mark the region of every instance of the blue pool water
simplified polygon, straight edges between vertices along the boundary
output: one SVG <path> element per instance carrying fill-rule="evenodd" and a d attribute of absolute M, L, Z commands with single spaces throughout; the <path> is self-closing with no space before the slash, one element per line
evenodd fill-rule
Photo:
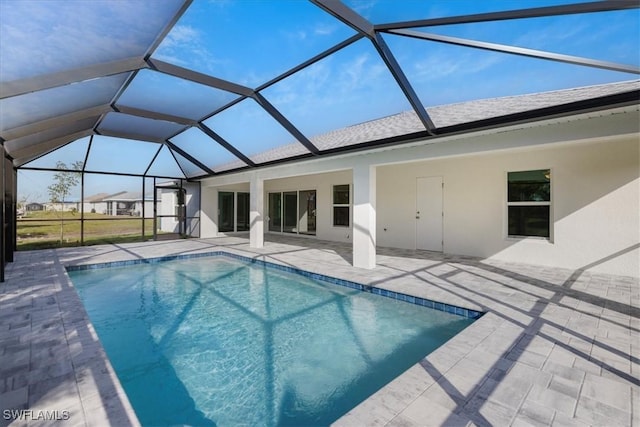
<path fill-rule="evenodd" d="M 147 425 L 269 426 L 283 425 L 328 425 L 470 324 L 473 320 L 345 287 L 318 281 L 264 266 L 218 256 L 122 267 L 68 272 L 141 423 Z"/>

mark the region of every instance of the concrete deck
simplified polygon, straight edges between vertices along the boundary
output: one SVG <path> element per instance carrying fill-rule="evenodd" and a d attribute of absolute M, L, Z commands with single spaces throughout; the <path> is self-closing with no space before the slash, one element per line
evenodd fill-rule
<path fill-rule="evenodd" d="M 263 249 L 250 249 L 247 239 L 235 237 L 101 246 L 16 253 L 16 262 L 7 265 L 7 282 L 0 284 L 0 425 L 28 426 L 53 424 L 33 419 L 47 415 L 39 411 L 55 411 L 61 425 L 135 425 L 139 424 L 63 266 L 223 250 L 455 305 L 487 312 L 482 318 L 337 421 L 338 426 L 424 426 L 428 425 L 561 426 L 640 426 L 640 349 L 640 282 L 636 279 L 525 265 L 506 264 L 426 252 L 379 248 L 376 270 L 364 270 L 351 267 L 351 245 L 300 238 L 268 236 Z M 28 409 L 17 418 L 6 409 Z"/>

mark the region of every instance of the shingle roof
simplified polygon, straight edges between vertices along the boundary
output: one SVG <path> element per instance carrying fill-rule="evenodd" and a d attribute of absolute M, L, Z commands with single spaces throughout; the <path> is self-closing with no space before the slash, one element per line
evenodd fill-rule
<path fill-rule="evenodd" d="M 480 120 L 581 101 L 640 89 L 640 80 L 629 81 L 522 95 L 476 100 L 427 108 L 427 112 L 437 128 L 441 128 Z M 426 131 L 415 111 L 411 110 L 390 116 L 358 124 L 319 135 L 311 138 L 311 142 L 322 151 L 344 147 L 370 141 L 381 140 Z M 252 156 L 252 160 L 259 164 L 307 153 L 300 143 L 294 142 Z M 235 161 L 216 168 L 217 171 L 224 171 L 243 166 L 243 162 Z"/>
<path fill-rule="evenodd" d="M 84 198 L 85 203 L 86 202 L 99 202 L 106 198 L 110 196 L 110 194 L 108 193 L 98 193 Z"/>
<path fill-rule="evenodd" d="M 559 105 L 611 95 L 640 89 L 640 80 L 589 86 L 553 91 L 513 96 L 477 100 L 429 108 L 428 111 L 435 125 L 439 128 L 483 119 Z"/>
<path fill-rule="evenodd" d="M 117 193 L 102 200 L 106 201 L 142 201 L 142 193 L 138 192 L 133 192 L 127 191 L 123 192 Z M 147 194 L 144 200 L 152 200 L 152 196 Z"/>

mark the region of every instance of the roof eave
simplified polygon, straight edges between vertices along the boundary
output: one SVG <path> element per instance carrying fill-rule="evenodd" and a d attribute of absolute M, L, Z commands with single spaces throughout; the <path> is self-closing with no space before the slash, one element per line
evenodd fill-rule
<path fill-rule="evenodd" d="M 418 132 L 371 141 L 321 151 L 320 156 L 304 155 L 282 159 L 274 160 L 256 165 L 254 169 L 262 168 L 289 163 L 296 163 L 318 158 L 365 151 L 377 148 L 400 145 L 422 141 L 433 141 L 446 137 L 509 127 L 516 125 L 533 123 L 556 118 L 568 117 L 586 113 L 640 104 L 640 89 L 599 97 L 509 114 L 454 125 L 436 128 L 434 136 L 426 131 Z M 246 172 L 247 168 L 241 168 L 215 173 L 216 177 L 238 173 Z M 214 175 L 198 176 L 197 180 L 213 177 Z"/>

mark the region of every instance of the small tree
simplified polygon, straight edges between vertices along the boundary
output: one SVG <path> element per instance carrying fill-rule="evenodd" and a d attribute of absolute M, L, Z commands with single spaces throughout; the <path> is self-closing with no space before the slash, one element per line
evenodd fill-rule
<path fill-rule="evenodd" d="M 59 171 L 55 173 L 53 177 L 54 183 L 49 186 L 48 190 L 52 203 L 61 203 L 62 209 L 62 213 L 60 217 L 61 221 L 60 236 L 60 244 L 63 245 L 64 228 L 64 206 L 66 199 L 70 194 L 72 189 L 79 183 L 81 174 L 79 172 L 83 167 L 83 161 L 77 161 L 72 163 L 70 169 L 63 161 L 58 161 L 56 167 Z"/>

